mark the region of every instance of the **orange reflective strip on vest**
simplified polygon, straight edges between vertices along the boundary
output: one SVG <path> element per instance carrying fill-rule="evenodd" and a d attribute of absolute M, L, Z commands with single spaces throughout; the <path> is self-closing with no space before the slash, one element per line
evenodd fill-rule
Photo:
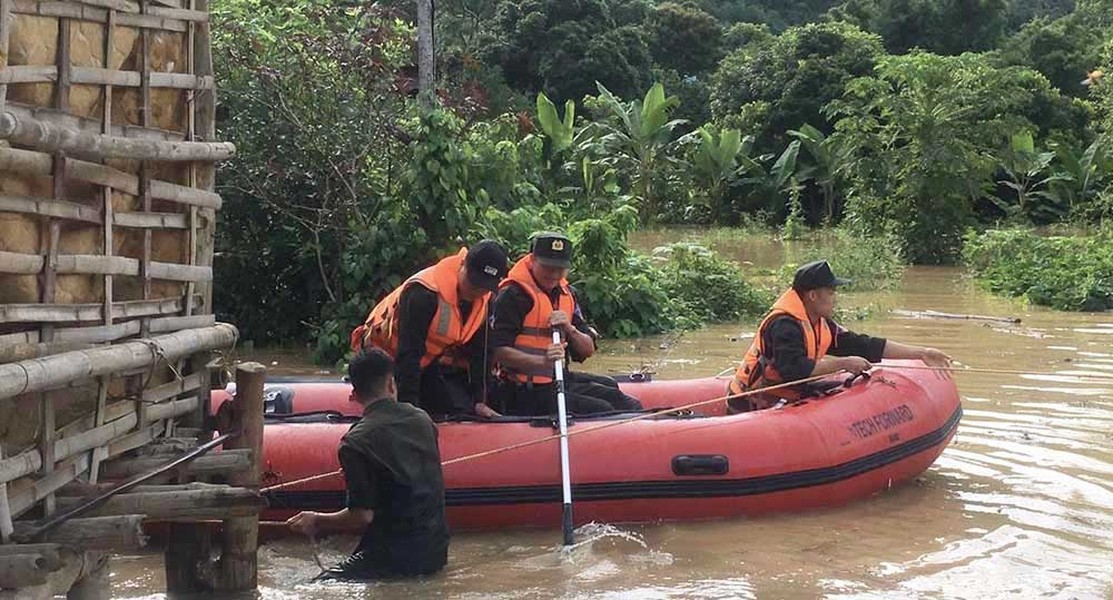
<path fill-rule="evenodd" d="M 832 332 L 823 318 L 819 322 L 818 332 L 809 320 L 802 299 L 796 291 L 790 287 L 774 304 L 768 315 L 764 318 L 759 326 L 754 339 L 728 388 L 731 394 L 740 394 L 754 389 L 783 383 L 784 379 L 773 364 L 764 347 L 764 336 L 769 325 L 775 320 L 784 316 L 792 317 L 800 326 L 805 338 L 805 349 L 810 360 L 817 361 L 826 355 L 834 340 Z M 792 400 L 799 397 L 800 392 L 793 388 L 783 388 L 764 394 L 756 394 L 748 398 L 752 407 L 763 408 L 770 402 L 782 398 Z"/>
<path fill-rule="evenodd" d="M 544 356 L 552 342 L 551 314 L 556 310 L 560 310 L 571 316 L 575 311 L 575 301 L 567 280 L 562 280 L 559 285 L 560 291 L 556 308 L 549 295 L 538 287 L 530 271 L 533 260 L 532 253 L 516 262 L 500 286 L 505 287 L 513 283 L 520 285 L 522 289 L 528 293 L 533 301 L 532 308 L 526 316 L 513 344 L 514 349 L 535 356 Z M 499 369 L 502 376 L 521 383 L 547 384 L 553 381 L 553 372 L 549 369 L 538 369 L 534 372 L 523 372 L 500 365 Z"/>

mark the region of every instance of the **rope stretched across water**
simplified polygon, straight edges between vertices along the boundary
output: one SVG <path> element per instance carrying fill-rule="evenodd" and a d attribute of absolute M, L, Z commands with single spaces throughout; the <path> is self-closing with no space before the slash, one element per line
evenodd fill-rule
<path fill-rule="evenodd" d="M 628 418 L 568 432 L 568 437 L 589 433 L 655 417 L 719 402 L 724 402 L 730 398 L 740 398 L 765 392 L 826 379 L 843 372 L 842 370 L 832 373 L 804 378 L 738 394 L 732 394 L 653 412 L 644 413 Z M 559 433 L 549 436 L 496 448 L 443 461 L 441 465 L 446 466 L 512 451 L 536 445 L 559 440 Z M 341 475 L 343 471 L 339 469 L 261 488 L 260 493 L 267 493 L 272 491 Z"/>

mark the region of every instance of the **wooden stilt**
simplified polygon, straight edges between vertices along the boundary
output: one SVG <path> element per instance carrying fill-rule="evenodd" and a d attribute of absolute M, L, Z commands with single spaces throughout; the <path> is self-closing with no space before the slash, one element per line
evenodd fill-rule
<path fill-rule="evenodd" d="M 248 449 L 253 453 L 250 469 L 234 473 L 229 478 L 229 483 L 257 490 L 260 484 L 264 410 L 263 393 L 266 368 L 259 363 L 246 363 L 238 366 L 236 376 L 237 391 L 234 401 L 235 406 L 233 429 L 240 431 L 240 436 L 230 441 L 229 446 Z M 221 558 L 218 564 L 217 586 L 220 591 L 231 592 L 254 590 L 257 586 L 258 517 L 248 517 L 231 518 L 224 521 Z"/>

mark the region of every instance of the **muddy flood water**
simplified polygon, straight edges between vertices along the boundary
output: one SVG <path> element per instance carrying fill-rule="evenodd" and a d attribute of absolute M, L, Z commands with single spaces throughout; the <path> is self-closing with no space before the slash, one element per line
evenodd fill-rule
<path fill-rule="evenodd" d="M 970 368 L 1028 371 L 1030 375 L 959 373 L 955 376 L 966 412 L 956 437 L 935 464 L 915 482 L 854 504 L 823 511 L 755 519 L 648 525 L 592 524 L 579 529 L 577 546 L 562 552 L 559 530 L 455 534 L 444 574 L 424 581 L 365 585 L 307 583 L 318 571 L 311 548 L 300 538 L 268 543 L 260 551 L 260 593 L 263 598 L 652 598 L 1046 598 L 1113 599 L 1113 313 L 1065 313 L 1028 306 L 982 293 L 956 268 L 911 268 L 895 291 L 841 295 L 842 306 L 872 306 L 870 318 L 845 324 L 852 329 L 942 349 Z M 586 367 L 595 372 L 623 372 L 647 363 L 660 379 L 715 375 L 742 356 L 756 323 L 722 324 L 682 335 L 607 342 Z M 160 555 L 114 558 L 114 597 L 158 599 L 165 588 Z M 775 243 L 747 244 L 718 241 L 716 247 L 736 259 L 769 268 L 786 259 L 786 249 Z M 908 318 L 891 312 L 895 309 L 1021 317 L 1018 325 L 978 321 Z M 327 564 L 339 560 L 354 544 L 353 536 L 322 540 L 319 555 Z M 275 372 L 313 372 L 296 356 L 281 355 Z M 647 248 L 682 234 L 644 234 L 637 242 Z"/>

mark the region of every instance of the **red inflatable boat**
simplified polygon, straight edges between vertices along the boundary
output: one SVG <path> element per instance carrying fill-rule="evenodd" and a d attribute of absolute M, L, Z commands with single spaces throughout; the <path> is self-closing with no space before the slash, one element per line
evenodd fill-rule
<path fill-rule="evenodd" d="M 759 412 L 726 416 L 722 401 L 688 414 L 662 412 L 654 417 L 569 438 L 575 521 L 644 522 L 704 519 L 828 507 L 868 496 L 918 476 L 937 458 L 955 433 L 963 411 L 953 381 L 928 370 L 901 369 L 901 361 L 876 365 L 868 379 L 860 379 L 825 396 Z M 510 526 L 559 527 L 561 518 L 558 442 L 548 442 L 445 466 L 449 521 L 457 529 L 497 528 Z M 337 444 L 361 410 L 348 399 L 350 387 L 344 383 L 269 383 L 267 398 L 269 418 L 264 440 L 264 487 L 338 469 Z M 447 460 L 554 435 L 554 422 L 545 419 L 509 418 L 498 421 L 445 422 L 439 425 L 442 457 Z M 267 519 L 283 519 L 301 509 L 336 510 L 344 505 L 344 481 L 339 475 L 268 492 Z M 621 387 L 651 409 L 674 407 L 724 396 L 726 381 L 710 378 L 685 381 L 624 382 Z M 569 430 L 572 434 L 631 414 L 575 419 Z M 214 408 L 228 395 L 214 393 Z"/>

